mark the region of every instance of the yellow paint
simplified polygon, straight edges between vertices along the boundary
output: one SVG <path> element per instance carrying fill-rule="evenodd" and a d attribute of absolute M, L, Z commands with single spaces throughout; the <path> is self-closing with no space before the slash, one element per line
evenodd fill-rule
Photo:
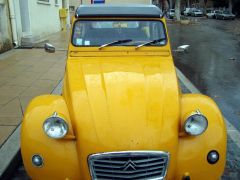
<path fill-rule="evenodd" d="M 21 148 L 24 164 L 28 173 L 32 179 L 52 180 L 57 179 L 90 179 L 87 157 L 91 154 L 105 152 L 139 150 L 145 150 L 166 151 L 170 153 L 170 161 L 166 179 L 181 179 L 185 174 L 190 175 L 192 179 L 218 179 L 224 171 L 226 148 L 226 128 L 221 114 L 215 103 L 209 98 L 202 95 L 187 94 L 183 96 L 180 92 L 172 57 L 169 40 L 167 45 L 162 47 L 143 47 L 136 50 L 134 47 L 115 46 L 107 47 L 101 50 L 95 47 L 74 47 L 70 43 L 62 96 L 41 96 L 34 99 L 28 107 L 22 124 Z M 51 139 L 43 132 L 42 123 L 55 111 L 65 116 L 70 128 L 68 136 L 60 140 Z M 209 120 L 209 127 L 202 135 L 194 137 L 184 134 L 182 127 L 185 116 L 198 108 Z M 217 150 L 221 157 L 217 164 L 211 165 L 206 161 L 207 153 L 212 150 Z M 32 167 L 31 158 L 33 154 L 41 154 L 44 159 L 44 166 L 40 168 Z M 165 23 L 164 19 L 158 19 Z"/>
<path fill-rule="evenodd" d="M 67 19 L 68 13 L 68 9 L 62 8 L 63 9 L 59 9 L 59 15 L 61 23 L 61 27 L 62 31 L 66 31 Z"/>

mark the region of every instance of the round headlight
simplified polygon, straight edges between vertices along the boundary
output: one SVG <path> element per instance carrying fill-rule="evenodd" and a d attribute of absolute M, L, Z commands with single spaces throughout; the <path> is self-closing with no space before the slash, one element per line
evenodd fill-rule
<path fill-rule="evenodd" d="M 206 117 L 204 115 L 200 114 L 202 113 L 198 110 L 195 112 L 190 116 L 189 116 L 185 122 L 184 128 L 186 133 L 192 135 L 196 136 L 201 134 L 206 130 L 208 126 L 208 122 Z"/>
<path fill-rule="evenodd" d="M 55 139 L 63 138 L 67 133 L 68 131 L 68 126 L 64 119 L 63 118 L 58 116 L 57 113 L 53 113 L 55 114 L 44 121 L 43 126 L 44 131 L 47 135 L 48 136 Z"/>

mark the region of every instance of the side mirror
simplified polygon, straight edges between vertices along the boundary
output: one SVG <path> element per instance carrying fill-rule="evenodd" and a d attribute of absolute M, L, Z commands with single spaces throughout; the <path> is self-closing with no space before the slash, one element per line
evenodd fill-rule
<path fill-rule="evenodd" d="M 183 45 L 179 46 L 176 50 L 172 50 L 175 52 L 181 52 L 179 53 L 186 52 L 184 53 L 188 52 L 190 45 Z"/>
<path fill-rule="evenodd" d="M 45 43 L 44 48 L 46 52 L 53 53 L 55 52 L 55 47 L 52 45 L 48 43 Z"/>

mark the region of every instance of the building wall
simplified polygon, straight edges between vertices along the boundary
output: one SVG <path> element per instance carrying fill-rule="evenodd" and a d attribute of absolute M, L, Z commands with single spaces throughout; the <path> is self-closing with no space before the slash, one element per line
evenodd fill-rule
<path fill-rule="evenodd" d="M 77 7 L 81 4 L 82 0 L 70 0 L 69 3 L 69 9 L 71 19 L 73 15 L 74 17 L 75 12 Z"/>
<path fill-rule="evenodd" d="M 0 0 L 0 53 L 4 52 L 12 48 L 11 28 L 10 27 L 9 15 L 8 4 L 6 0 Z"/>
<path fill-rule="evenodd" d="M 30 35 L 32 35 L 34 39 L 42 38 L 43 37 L 52 33 L 53 33 L 57 32 L 61 30 L 61 27 L 59 15 L 59 9 L 62 8 L 62 2 L 63 1 L 59 0 L 57 4 L 55 4 L 55 0 L 49 0 L 49 3 L 43 3 L 38 0 L 28 0 L 29 11 L 30 29 Z"/>
<path fill-rule="evenodd" d="M 81 4 L 82 0 L 69 0 L 69 2 L 70 6 L 74 6 L 75 8 L 79 6 Z"/>

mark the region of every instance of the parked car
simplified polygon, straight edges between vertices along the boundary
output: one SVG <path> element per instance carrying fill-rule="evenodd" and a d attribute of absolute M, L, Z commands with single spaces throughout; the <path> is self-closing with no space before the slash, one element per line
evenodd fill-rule
<path fill-rule="evenodd" d="M 216 17 L 216 13 L 218 13 L 218 10 L 211 10 L 207 12 L 206 16 L 207 18 L 211 18 L 215 19 Z"/>
<path fill-rule="evenodd" d="M 203 11 L 199 9 L 192 9 L 191 14 L 191 16 L 198 17 L 196 16 L 200 17 L 203 16 Z"/>
<path fill-rule="evenodd" d="M 220 19 L 225 20 L 229 19 L 234 20 L 235 19 L 235 15 L 231 13 L 228 11 L 218 11 L 216 14 L 216 19 Z"/>
<path fill-rule="evenodd" d="M 25 168 L 31 179 L 50 180 L 129 179 L 183 179 L 205 180 L 220 179 L 224 169 L 226 158 L 226 127 L 220 111 L 215 102 L 209 97 L 199 94 L 182 94 L 175 68 L 166 26 L 166 22 L 160 9 L 153 5 L 81 5 L 73 18 L 73 24 L 68 49 L 62 95 L 45 95 L 34 98 L 27 107 L 22 124 L 21 137 L 21 153 Z M 44 48 L 49 52 L 55 52 L 55 47 L 47 43 Z M 189 45 L 184 45 L 175 50 L 177 54 L 187 49 Z"/>
<path fill-rule="evenodd" d="M 175 9 L 169 9 L 167 13 L 167 17 L 170 19 L 173 19 L 175 15 Z"/>
<path fill-rule="evenodd" d="M 191 8 L 186 8 L 183 13 L 185 16 L 190 16 L 191 14 Z"/>

